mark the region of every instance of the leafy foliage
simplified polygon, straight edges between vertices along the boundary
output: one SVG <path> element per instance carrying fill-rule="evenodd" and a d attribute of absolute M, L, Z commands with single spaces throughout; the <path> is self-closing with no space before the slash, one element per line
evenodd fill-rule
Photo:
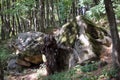
<path fill-rule="evenodd" d="M 10 53 L 10 51 L 3 45 L 1 45 L 0 48 L 0 60 L 2 64 L 3 67 L 5 65 Z"/>
<path fill-rule="evenodd" d="M 119 19 L 120 17 L 120 5 L 116 5 L 115 12 L 117 19 Z"/>
<path fill-rule="evenodd" d="M 105 76 L 116 77 L 118 72 L 119 72 L 119 69 L 110 68 L 112 69 L 108 71 L 105 69 L 103 70 L 102 74 Z"/>
<path fill-rule="evenodd" d="M 93 4 L 92 0 L 79 0 L 79 4 L 78 2 L 79 7 L 83 7 L 87 5 L 92 5 Z"/>
<path fill-rule="evenodd" d="M 104 4 L 104 0 L 100 0 L 99 4 L 94 6 L 90 8 L 91 9 L 86 12 L 86 16 L 90 19 L 100 20 L 100 19 L 105 17 L 106 15 L 105 7 Z M 120 18 L 120 5 L 118 5 L 120 2 L 116 1 L 113 1 L 113 4 L 115 8 L 114 7 L 115 13 L 117 18 Z M 84 6 L 85 2 L 83 1 L 87 1 L 85 0 L 82 1 L 84 2 L 79 3 Z M 90 5 L 92 5 L 90 1 L 89 4 Z"/>
<path fill-rule="evenodd" d="M 104 17 L 106 12 L 105 11 L 104 5 L 103 1 L 105 0 L 101 0 L 98 5 L 96 5 L 90 8 L 90 10 L 86 12 L 86 16 L 91 19 L 95 19 L 98 20 L 102 18 L 100 17 Z"/>
<path fill-rule="evenodd" d="M 8 9 L 4 10 L 4 13 L 13 15 L 16 14 L 22 14 L 23 15 L 27 12 L 31 10 L 34 10 L 35 8 L 35 1 L 33 0 L 20 0 L 22 1 L 18 1 L 14 2 L 11 6 L 10 9 Z"/>
<path fill-rule="evenodd" d="M 98 67 L 96 63 L 91 63 L 93 64 L 86 64 L 85 66 L 81 66 L 82 73 L 83 72 L 90 72 L 96 70 L 97 70 Z"/>
<path fill-rule="evenodd" d="M 71 7 L 73 1 L 71 0 L 62 0 L 58 3 L 55 4 L 59 7 L 59 11 L 60 15 L 59 14 L 60 18 L 61 22 L 62 20 L 62 25 L 64 21 L 64 20 L 68 18 L 69 18 L 70 11 Z"/>

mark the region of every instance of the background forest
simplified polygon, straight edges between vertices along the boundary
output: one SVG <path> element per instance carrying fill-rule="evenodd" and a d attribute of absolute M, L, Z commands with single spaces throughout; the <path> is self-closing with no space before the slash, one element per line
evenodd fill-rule
<path fill-rule="evenodd" d="M 0 16 L 1 14 L 0 23 L 1 27 L 0 28 L 1 39 L 4 40 L 9 38 L 12 36 L 17 34 L 17 33 L 29 31 L 40 31 L 44 32 L 47 29 L 51 27 L 60 27 L 65 23 L 69 21 L 74 18 L 76 17 L 74 16 L 80 15 L 80 14 L 85 16 L 91 20 L 96 21 L 94 22 L 99 23 L 101 22 L 103 26 L 105 24 L 106 16 L 106 14 L 104 5 L 103 1 L 105 0 L 88 0 L 90 1 L 84 0 L 74 0 L 76 1 L 70 0 L 33 0 L 10 0 L 12 1 L 6 0 L 1 0 L 0 5 Z M 116 16 L 117 21 L 119 22 L 120 15 L 119 12 L 120 12 L 119 5 L 120 4 L 119 0 L 115 0 L 114 2 L 113 0 L 113 4 Z"/>
<path fill-rule="evenodd" d="M 3 61 L 6 61 L 10 55 L 7 55 L 12 52 L 6 47 L 8 45 L 5 43 L 9 42 L 9 40 L 20 33 L 31 31 L 42 32 L 49 34 L 51 34 L 51 31 L 55 29 L 55 30 L 59 29 L 66 23 L 70 21 L 76 17 L 76 16 L 81 15 L 93 22 L 98 26 L 103 28 L 110 32 L 109 28 L 109 21 L 107 18 L 107 14 L 106 12 L 104 0 L 0 0 L 0 67 L 1 65 L 0 70 L 1 70 L 0 74 L 1 79 L 0 80 L 4 80 L 1 78 L 5 75 L 1 75 L 1 73 L 4 73 L 3 68 L 4 70 L 6 63 Z M 115 21 L 117 24 L 117 28 L 119 32 L 120 28 L 120 0 L 112 0 L 112 4 L 115 15 L 116 20 Z M 78 66 L 74 69 L 72 69 L 72 70 L 65 73 L 56 74 L 52 76 L 49 77 L 52 77 L 48 80 L 59 80 L 57 79 L 64 80 L 69 79 L 65 76 L 63 77 L 66 73 L 68 74 L 67 77 L 71 77 L 72 74 L 75 74 L 75 69 L 76 71 L 79 66 Z M 106 78 L 110 77 L 116 76 L 116 70 L 112 69 L 107 73 L 106 70 L 105 72 L 106 67 L 101 74 L 99 78 L 104 76 Z M 82 80 L 107 80 L 105 79 L 98 79 L 98 76 L 90 77 L 92 76 L 91 75 L 86 77 L 86 75 L 89 75 L 89 73 L 84 74 L 84 72 L 81 79 Z M 84 67 L 82 67 L 83 71 L 88 72 L 92 70 L 96 69 L 96 63 L 88 65 L 88 64 Z M 76 75 L 78 78 L 80 78 L 81 76 Z"/>

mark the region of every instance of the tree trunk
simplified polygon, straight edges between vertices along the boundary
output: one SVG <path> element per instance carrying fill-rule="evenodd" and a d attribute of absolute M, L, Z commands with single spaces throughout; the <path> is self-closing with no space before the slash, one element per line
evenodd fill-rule
<path fill-rule="evenodd" d="M 4 40 L 5 40 L 5 35 L 4 22 L 5 22 L 4 19 L 3 13 L 0 14 L 1 18 L 2 25 L 1 28 L 1 39 Z M 1 0 L 1 4 L 0 9 L 1 13 L 4 9 L 3 3 L 4 4 L 3 0 Z"/>
<path fill-rule="evenodd" d="M 72 18 L 75 18 L 76 14 L 75 2 L 74 0 L 72 3 L 72 16 L 73 14 Z"/>
<path fill-rule="evenodd" d="M 2 63 L 0 58 L 0 80 L 4 80 L 4 75 Z"/>
<path fill-rule="evenodd" d="M 40 31 L 44 32 L 45 31 L 44 24 L 45 20 L 44 22 L 45 16 L 45 9 L 44 4 L 44 0 L 40 0 Z"/>
<path fill-rule="evenodd" d="M 60 12 L 59 7 L 60 6 L 56 5 L 57 17 L 58 15 L 57 27 L 58 27 L 62 26 L 60 25 L 61 23 L 60 16 Z M 60 1 L 56 0 L 57 5 L 59 2 Z"/>
<path fill-rule="evenodd" d="M 49 27 L 49 0 L 46 0 L 46 27 Z"/>
<path fill-rule="evenodd" d="M 21 26 L 21 24 L 17 13 L 16 15 L 17 22 L 18 26 L 17 24 L 18 28 L 18 33 L 21 32 L 23 32 Z"/>
<path fill-rule="evenodd" d="M 10 14 L 6 14 L 5 21 L 6 33 L 6 38 L 7 40 L 10 36 L 11 28 L 10 24 L 11 26 L 10 20 L 11 22 L 10 18 Z M 7 9 L 9 10 L 10 8 L 10 0 L 6 0 Z"/>
<path fill-rule="evenodd" d="M 115 18 L 115 14 L 113 9 L 112 2 L 111 0 L 104 0 L 105 7 L 108 19 L 110 28 L 111 36 L 112 37 L 113 49 L 112 56 L 113 60 L 114 68 L 120 68 L 120 44 L 119 37 L 118 33 L 117 26 Z M 120 80 L 120 79 L 119 78 L 119 80 Z"/>
<path fill-rule="evenodd" d="M 51 0 L 50 3 L 50 9 L 51 7 L 50 12 L 51 13 L 50 16 L 51 21 L 50 19 L 51 25 L 53 28 L 55 26 L 54 22 L 55 24 L 54 19 L 54 14 L 53 10 L 54 12 L 54 7 L 53 2 L 54 4 L 53 0 Z"/>
<path fill-rule="evenodd" d="M 12 35 L 15 35 L 15 18 L 13 14 L 12 19 Z"/>

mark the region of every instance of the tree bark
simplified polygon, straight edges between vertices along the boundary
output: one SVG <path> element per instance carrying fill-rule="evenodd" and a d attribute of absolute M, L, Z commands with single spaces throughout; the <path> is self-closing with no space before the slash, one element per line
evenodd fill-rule
<path fill-rule="evenodd" d="M 112 57 L 113 59 L 114 68 L 120 68 L 120 42 L 118 33 L 117 26 L 116 22 L 115 15 L 113 8 L 112 1 L 110 0 L 104 0 L 105 7 L 108 19 L 110 28 L 111 35 L 112 39 L 113 47 Z"/>
<path fill-rule="evenodd" d="M 0 80 L 4 80 L 4 73 L 2 63 L 0 58 Z M 1 57 L 1 56 L 0 55 L 0 57 Z"/>
<path fill-rule="evenodd" d="M 72 3 L 72 16 L 73 14 L 72 18 L 75 18 L 76 14 L 75 2 L 74 0 Z"/>
<path fill-rule="evenodd" d="M 4 13 L 0 13 L 2 25 L 1 28 L 1 39 L 4 40 L 5 40 L 5 34 L 4 23 L 5 23 L 3 14 Z M 2 12 L 4 9 L 3 3 L 4 4 L 3 0 L 1 0 L 1 3 L 0 10 Z"/>
<path fill-rule="evenodd" d="M 55 21 L 54 23 L 54 14 L 53 10 L 54 12 L 54 7 L 53 2 L 54 4 L 53 0 L 51 0 L 50 3 L 50 7 L 51 7 L 50 11 L 51 15 L 50 13 L 50 20 L 51 18 L 50 22 L 52 27 L 54 27 L 55 23 L 54 25 Z"/>
<path fill-rule="evenodd" d="M 21 24 L 17 13 L 16 15 L 17 23 L 18 29 L 18 33 L 21 32 L 23 32 L 21 26 Z"/>
<path fill-rule="evenodd" d="M 10 38 L 11 27 L 10 24 L 11 26 L 10 20 L 11 22 L 10 18 L 10 14 L 6 14 L 5 18 L 5 22 L 6 32 L 6 39 Z M 10 0 L 6 0 L 6 5 L 8 6 L 6 6 L 9 11 L 10 7 Z"/>
<path fill-rule="evenodd" d="M 44 22 L 45 16 L 45 9 L 44 4 L 44 0 L 40 0 L 40 31 L 44 32 L 45 30 L 44 24 L 45 20 Z"/>
<path fill-rule="evenodd" d="M 49 26 L 49 0 L 46 0 L 46 28 L 50 27 Z"/>

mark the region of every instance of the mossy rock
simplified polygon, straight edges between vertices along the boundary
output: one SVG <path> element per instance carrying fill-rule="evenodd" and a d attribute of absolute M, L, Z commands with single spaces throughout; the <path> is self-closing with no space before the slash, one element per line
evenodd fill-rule
<path fill-rule="evenodd" d="M 111 42 L 107 41 L 106 38 L 107 37 L 111 38 L 110 37 L 110 36 L 107 31 L 108 30 L 103 29 L 105 28 L 99 27 L 85 17 L 81 16 L 77 16 L 76 18 L 67 23 L 63 25 L 60 31 L 58 38 L 58 43 L 59 43 L 65 46 L 70 47 L 74 49 L 74 53 L 72 53 L 76 56 L 74 57 L 77 63 L 81 63 L 86 60 L 90 60 L 89 59 L 98 57 L 98 59 L 101 54 L 101 50 L 103 49 L 103 45 L 105 45 L 109 43 L 111 46 Z"/>

